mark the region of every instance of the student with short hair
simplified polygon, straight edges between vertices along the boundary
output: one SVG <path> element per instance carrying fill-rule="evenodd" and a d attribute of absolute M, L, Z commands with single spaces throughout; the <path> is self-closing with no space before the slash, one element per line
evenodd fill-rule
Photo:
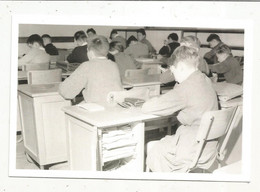
<path fill-rule="evenodd" d="M 223 44 L 216 49 L 216 55 L 218 59 L 219 63 L 211 65 L 209 65 L 210 70 L 219 74 L 223 74 L 225 79 L 227 83 L 240 84 L 238 85 L 242 84 L 243 80 L 243 74 L 242 69 L 237 59 L 236 59 L 231 55 L 231 51 L 229 47 L 227 45 Z"/>
<path fill-rule="evenodd" d="M 20 66 L 28 64 L 34 64 L 49 63 L 50 61 L 50 55 L 46 53 L 44 48 L 43 45 L 43 41 L 40 35 L 36 34 L 32 34 L 34 35 L 29 36 L 27 40 L 27 44 L 30 48 L 30 49 L 27 54 L 22 57 L 18 60 L 18 66 Z"/>
<path fill-rule="evenodd" d="M 110 43 L 110 53 L 114 56 L 115 60 L 115 61 L 118 65 L 119 70 L 121 77 L 124 77 L 125 75 L 125 71 L 128 69 L 137 69 L 137 67 L 135 63 L 135 60 L 130 56 L 124 53 L 124 48 L 121 42 L 114 41 Z"/>
<path fill-rule="evenodd" d="M 111 42 L 116 41 L 120 42 L 123 46 L 124 50 L 126 47 L 126 39 L 119 35 L 117 31 L 118 30 L 113 29 L 110 34 L 110 36 Z"/>
<path fill-rule="evenodd" d="M 57 48 L 52 44 L 52 39 L 50 35 L 46 34 L 44 34 L 43 36 L 42 34 L 43 43 L 46 53 L 48 53 L 50 55 L 59 55 Z"/>
<path fill-rule="evenodd" d="M 127 41 L 127 43 L 128 47 L 126 48 L 124 52 L 129 55 L 133 57 L 134 59 L 139 58 L 148 58 L 149 56 L 149 50 L 147 45 L 138 41 L 134 36 L 130 36 Z"/>
<path fill-rule="evenodd" d="M 168 35 L 167 40 L 166 42 L 165 40 L 164 46 L 159 50 L 159 54 L 164 57 L 169 58 L 172 54 L 176 48 L 180 46 L 180 43 L 178 41 L 179 38 L 177 34 L 176 33 L 172 33 Z"/>
<path fill-rule="evenodd" d="M 82 63 L 89 60 L 87 54 L 87 47 L 88 49 L 87 41 L 87 37 L 84 31 L 77 31 L 74 35 L 74 41 L 75 41 L 77 45 L 78 46 L 74 48 L 71 54 L 67 57 L 67 61 L 70 63 Z"/>
<path fill-rule="evenodd" d="M 171 56 L 172 60 L 171 70 L 174 75 L 176 80 L 178 83 L 173 89 L 161 96 L 152 98 L 144 103 L 142 107 L 142 112 L 163 116 L 171 115 L 175 113 L 177 114 L 177 119 L 181 125 L 178 128 L 175 135 L 167 136 L 162 139 L 151 148 L 148 154 L 146 162 L 150 169 L 155 172 L 170 172 L 174 171 L 185 172 L 187 167 L 191 162 L 196 152 L 196 147 L 198 144 L 196 141 L 196 137 L 203 114 L 208 111 L 218 110 L 218 102 L 216 93 L 212 86 L 211 80 L 204 74 L 197 70 L 197 66 L 199 61 L 199 55 L 197 50 L 191 47 L 183 46 L 179 46 Z M 212 165 L 216 152 L 215 148 L 218 141 L 213 141 L 207 143 L 200 159 L 199 164 L 207 168 Z"/>
<path fill-rule="evenodd" d="M 102 104 L 106 104 L 107 94 L 112 91 L 119 91 L 123 90 L 121 82 L 119 70 L 117 64 L 106 58 L 109 48 L 109 44 L 106 38 L 102 36 L 96 36 L 88 41 L 88 55 L 89 61 L 82 63 L 66 80 L 62 82 L 59 88 L 59 93 L 66 99 L 72 99 L 78 95 L 82 91 L 85 102 L 92 102 Z"/>
<path fill-rule="evenodd" d="M 137 31 L 137 37 L 138 41 L 147 45 L 148 47 L 148 48 L 150 55 L 156 54 L 156 50 L 155 49 L 150 42 L 150 40 L 149 42 L 146 38 L 146 33 L 144 29 L 140 29 L 138 30 Z"/>
<path fill-rule="evenodd" d="M 224 44 L 221 40 L 219 36 L 216 34 L 210 34 L 207 39 L 207 43 L 208 42 L 210 47 L 212 50 L 208 51 L 210 52 L 205 53 L 204 58 L 209 65 L 212 64 L 213 64 L 218 62 L 216 54 L 216 51 L 218 47 Z"/>
<path fill-rule="evenodd" d="M 96 31 L 92 28 L 88 28 L 90 29 L 87 29 L 86 34 L 87 32 L 88 37 L 92 37 L 96 35 Z"/>
<path fill-rule="evenodd" d="M 200 45 L 201 45 L 200 41 L 197 37 L 193 36 L 185 36 L 187 37 L 183 37 L 180 42 L 180 46 L 186 46 L 194 48 L 199 52 L 200 50 Z M 197 68 L 203 73 L 209 76 L 210 73 L 208 65 L 204 59 L 200 56 L 199 55 L 199 60 Z M 174 75 L 170 72 L 172 71 L 168 70 L 164 72 L 160 75 L 160 81 L 163 83 L 167 83 L 171 82 L 175 80 Z"/>

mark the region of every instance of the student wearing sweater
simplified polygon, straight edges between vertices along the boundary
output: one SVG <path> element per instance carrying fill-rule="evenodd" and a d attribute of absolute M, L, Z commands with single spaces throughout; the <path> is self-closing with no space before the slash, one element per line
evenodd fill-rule
<path fill-rule="evenodd" d="M 52 44 L 52 40 L 50 35 L 46 34 L 42 35 L 43 42 L 46 53 L 48 53 L 50 55 L 59 55 L 57 48 Z"/>
<path fill-rule="evenodd" d="M 134 36 L 130 36 L 127 41 L 127 43 L 128 47 L 126 48 L 124 52 L 134 58 L 148 58 L 149 56 L 149 50 L 147 45 L 138 41 Z"/>
<path fill-rule="evenodd" d="M 112 30 L 110 34 L 110 38 L 112 42 L 115 41 L 120 42 L 123 46 L 124 50 L 126 47 L 126 39 L 119 35 L 117 31 L 118 30 Z"/>
<path fill-rule="evenodd" d="M 146 33 L 144 29 L 140 29 L 138 30 L 137 31 L 137 37 L 138 41 L 147 45 L 148 46 L 149 54 L 151 55 L 156 54 L 156 50 L 155 49 L 150 42 L 150 40 L 149 42 L 146 38 Z"/>
<path fill-rule="evenodd" d="M 30 48 L 30 49 L 27 54 L 26 54 L 18 60 L 18 66 L 20 66 L 28 64 L 34 64 L 49 63 L 50 61 L 50 55 L 46 53 L 44 48 L 43 45 L 43 41 L 41 37 L 37 34 L 34 34 L 30 36 L 29 37 L 27 40 L 27 44 Z"/>
<path fill-rule="evenodd" d="M 89 40 L 88 47 L 88 53 L 89 61 L 82 63 L 66 80 L 62 82 L 59 88 L 59 93 L 66 99 L 72 99 L 78 95 L 82 91 L 85 102 L 92 102 L 96 103 L 105 104 L 108 93 L 112 91 L 119 91 L 123 90 L 121 82 L 119 70 L 117 64 L 106 58 L 109 48 L 109 44 L 106 38 L 102 36 L 95 36 L 94 38 Z"/>
<path fill-rule="evenodd" d="M 200 41 L 197 37 L 193 36 L 186 36 L 181 39 L 180 44 L 182 46 L 186 46 L 194 48 L 198 51 L 199 54 L 200 49 L 200 45 L 201 45 Z M 171 82 L 175 80 L 174 76 L 169 69 L 168 70 L 164 70 L 160 77 L 160 81 L 163 83 L 167 83 Z M 200 56 L 199 57 L 199 62 L 197 67 L 200 71 L 208 76 L 209 76 L 209 72 L 210 73 L 208 65 L 204 59 Z"/>
<path fill-rule="evenodd" d="M 196 141 L 196 136 L 201 120 L 203 114 L 208 111 L 218 110 L 218 105 L 217 96 L 212 86 L 211 81 L 207 76 L 197 69 L 199 58 L 198 51 L 193 48 L 185 46 L 179 46 L 172 55 L 172 60 L 173 62 L 170 69 L 174 75 L 176 80 L 178 83 L 173 89 L 165 94 L 158 97 L 155 97 L 145 102 L 142 107 L 143 112 L 157 115 L 166 116 L 176 113 L 178 120 L 181 124 L 177 130 L 175 135 L 165 137 L 153 146 L 148 153 L 146 163 L 151 170 L 155 172 L 173 172 L 171 171 L 185 172 L 187 167 L 192 160 L 196 152 L 196 147 L 198 144 Z M 212 165 L 216 152 L 215 148 L 218 141 L 212 141 L 207 143 L 198 165 L 206 169 Z"/>
<path fill-rule="evenodd" d="M 77 45 L 78 46 L 74 48 L 71 54 L 67 57 L 67 61 L 70 63 L 82 63 L 89 60 L 87 54 L 87 47 L 88 49 L 87 42 L 87 37 L 84 31 L 77 31 L 74 35 L 74 41 L 75 41 Z"/>
<path fill-rule="evenodd" d="M 119 70 L 121 77 L 124 77 L 125 75 L 125 71 L 128 69 L 137 69 L 136 63 L 134 59 L 130 56 L 124 53 L 124 48 L 121 42 L 120 42 L 115 41 L 110 43 L 110 53 L 114 56 L 115 60 L 115 61 L 118 65 Z"/>
<path fill-rule="evenodd" d="M 216 51 L 218 48 L 218 47 L 223 45 L 224 44 L 221 40 L 219 36 L 216 34 L 210 34 L 207 39 L 208 44 L 209 42 L 209 46 L 211 49 L 209 52 L 205 53 L 204 58 L 209 65 L 212 64 L 214 64 L 218 62 L 217 56 L 216 55 Z"/>
<path fill-rule="evenodd" d="M 176 33 L 172 33 L 168 35 L 167 41 L 165 41 L 164 46 L 159 50 L 159 54 L 163 57 L 169 58 L 172 54 L 176 48 L 180 46 L 180 43 L 178 41 L 179 39 L 177 34 Z"/>
<path fill-rule="evenodd" d="M 231 51 L 229 47 L 228 46 L 223 44 L 224 45 L 219 46 L 216 51 L 216 55 L 218 59 L 219 63 L 211 65 L 209 65 L 210 70 L 219 74 L 223 74 L 225 79 L 227 83 L 240 84 L 238 85 L 242 84 L 243 80 L 243 74 L 242 69 L 237 59 L 236 59 L 231 55 Z"/>

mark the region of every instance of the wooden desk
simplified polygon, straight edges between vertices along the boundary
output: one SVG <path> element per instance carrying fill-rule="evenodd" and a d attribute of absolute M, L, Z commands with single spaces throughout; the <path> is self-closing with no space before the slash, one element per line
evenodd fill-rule
<path fill-rule="evenodd" d="M 146 75 L 141 77 L 135 78 L 124 78 L 122 79 L 122 83 L 128 85 L 133 86 L 133 88 L 142 88 L 146 87 L 146 88 L 150 89 L 150 97 L 156 96 L 160 95 L 160 83 L 161 85 L 160 79 L 160 75 L 156 74 L 152 75 Z"/>
<path fill-rule="evenodd" d="M 38 163 L 41 169 L 44 169 L 44 166 L 50 164 L 65 161 L 67 160 L 66 135 L 65 122 L 65 116 L 61 109 L 62 107 L 67 106 L 71 106 L 70 101 L 63 99 L 57 92 L 59 84 L 37 85 L 31 85 L 26 84 L 22 85 L 18 85 L 18 99 L 20 111 L 21 123 L 25 149 L 27 155 L 28 155 Z"/>
<path fill-rule="evenodd" d="M 129 161 L 125 166 L 120 167 L 119 171 L 137 171 L 141 172 L 144 171 L 144 121 L 147 120 L 158 119 L 161 117 L 141 113 L 140 108 L 126 109 L 117 106 L 105 107 L 105 111 L 89 112 L 77 106 L 63 108 L 66 115 L 67 139 L 68 144 L 69 168 L 72 170 L 102 171 L 105 163 L 114 160 L 124 158 Z M 131 154 L 119 154 L 109 158 L 104 155 L 105 153 L 103 148 L 104 132 L 110 132 L 117 127 L 119 131 L 122 127 L 122 126 L 127 126 L 131 127 L 131 134 L 133 134 L 133 138 L 137 143 L 134 152 Z M 119 150 L 125 149 L 124 147 L 120 147 Z"/>
<path fill-rule="evenodd" d="M 143 69 L 150 68 L 148 75 L 149 74 L 161 74 L 160 66 L 163 64 L 165 64 L 159 60 L 150 58 L 138 58 L 135 60 L 141 63 L 142 63 L 142 67 Z"/>

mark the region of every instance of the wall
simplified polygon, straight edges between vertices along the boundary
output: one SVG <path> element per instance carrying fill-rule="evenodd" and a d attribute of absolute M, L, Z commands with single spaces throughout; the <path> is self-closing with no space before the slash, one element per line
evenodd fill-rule
<path fill-rule="evenodd" d="M 258 42 L 260 42 L 260 11 L 259 13 L 260 4 L 256 3 L 214 2 L 128 2 L 41 2 L 0 2 L 1 44 L 1 73 L 0 82 L 1 98 L 0 102 L 1 110 L 0 123 L 1 127 L 0 142 L 0 148 L 1 152 L 0 161 L 0 192 L 33 191 L 43 192 L 50 191 L 89 191 L 93 192 L 102 191 L 133 191 L 137 192 L 150 191 L 163 191 L 186 192 L 193 191 L 206 192 L 210 191 L 215 192 L 228 192 L 232 191 L 241 192 L 247 191 L 254 192 L 260 191 L 259 181 L 260 179 L 260 167 L 259 163 L 260 159 L 259 137 L 260 133 L 259 124 L 260 91 L 259 86 L 260 78 L 259 74 L 260 66 L 259 67 L 260 57 L 258 47 Z M 98 17 L 103 17 L 104 22 L 121 21 L 124 17 L 125 23 L 138 24 L 142 24 L 140 20 L 148 26 L 152 26 L 155 21 L 165 24 L 174 23 L 179 20 L 186 21 L 194 20 L 194 24 L 201 25 L 205 23 L 212 26 L 212 20 L 219 20 L 223 21 L 232 20 L 236 21 L 243 20 L 253 21 L 252 35 L 247 41 L 254 37 L 254 43 L 250 45 L 251 51 L 249 57 L 250 64 L 247 76 L 248 84 L 244 87 L 251 92 L 248 104 L 253 106 L 245 113 L 250 115 L 250 122 L 244 127 L 252 133 L 246 136 L 251 140 L 249 141 L 251 152 L 249 155 L 252 159 L 248 163 L 252 166 L 251 173 L 250 182 L 215 182 L 193 181 L 168 181 L 162 180 L 158 181 L 150 180 L 84 179 L 27 178 L 9 177 L 9 150 L 10 122 L 11 117 L 10 110 L 10 105 L 15 101 L 10 98 L 11 88 L 17 84 L 16 79 L 11 84 L 11 79 L 16 78 L 15 71 L 11 73 L 11 68 L 15 63 L 10 64 L 12 60 L 12 50 L 17 50 L 11 46 L 11 42 L 13 15 L 20 15 L 29 14 L 33 17 L 38 15 L 49 15 L 54 16 L 69 15 L 73 16 L 78 15 L 82 15 L 84 19 L 91 19 L 90 15 Z"/>

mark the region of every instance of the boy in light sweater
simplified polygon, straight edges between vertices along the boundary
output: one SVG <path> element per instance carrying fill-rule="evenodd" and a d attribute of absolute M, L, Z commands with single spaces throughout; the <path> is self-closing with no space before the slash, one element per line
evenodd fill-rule
<path fill-rule="evenodd" d="M 88 49 L 88 55 L 89 61 L 83 63 L 61 84 L 59 88 L 59 92 L 64 98 L 68 99 L 72 99 L 76 96 L 83 90 L 83 97 L 86 102 L 92 102 L 101 104 L 105 104 L 108 93 L 112 91 L 119 91 L 123 90 L 121 82 L 120 75 L 118 67 L 116 63 L 112 61 L 107 59 L 106 55 L 107 56 L 109 48 L 109 44 L 106 38 L 102 36 L 96 36 L 89 40 Z"/>
<path fill-rule="evenodd" d="M 175 79 L 178 83 L 172 90 L 163 95 L 151 99 L 145 102 L 142 107 L 142 112 L 165 116 L 170 115 L 175 113 L 178 120 L 181 124 L 177 130 L 175 135 L 167 136 L 154 145 L 148 153 L 146 164 L 153 172 L 170 172 L 174 171 L 185 172 L 195 153 L 197 144 L 196 140 L 196 136 L 200 123 L 203 114 L 208 111 L 218 110 L 218 103 L 216 94 L 212 86 L 211 81 L 207 76 L 197 69 L 199 58 L 198 52 L 195 48 L 184 46 L 179 46 L 174 52 L 171 57 L 172 61 L 172 64 L 170 68 L 175 77 Z M 207 168 L 212 165 L 216 152 L 215 148 L 217 143 L 215 140 L 207 143 L 198 165 L 203 168 Z"/>

